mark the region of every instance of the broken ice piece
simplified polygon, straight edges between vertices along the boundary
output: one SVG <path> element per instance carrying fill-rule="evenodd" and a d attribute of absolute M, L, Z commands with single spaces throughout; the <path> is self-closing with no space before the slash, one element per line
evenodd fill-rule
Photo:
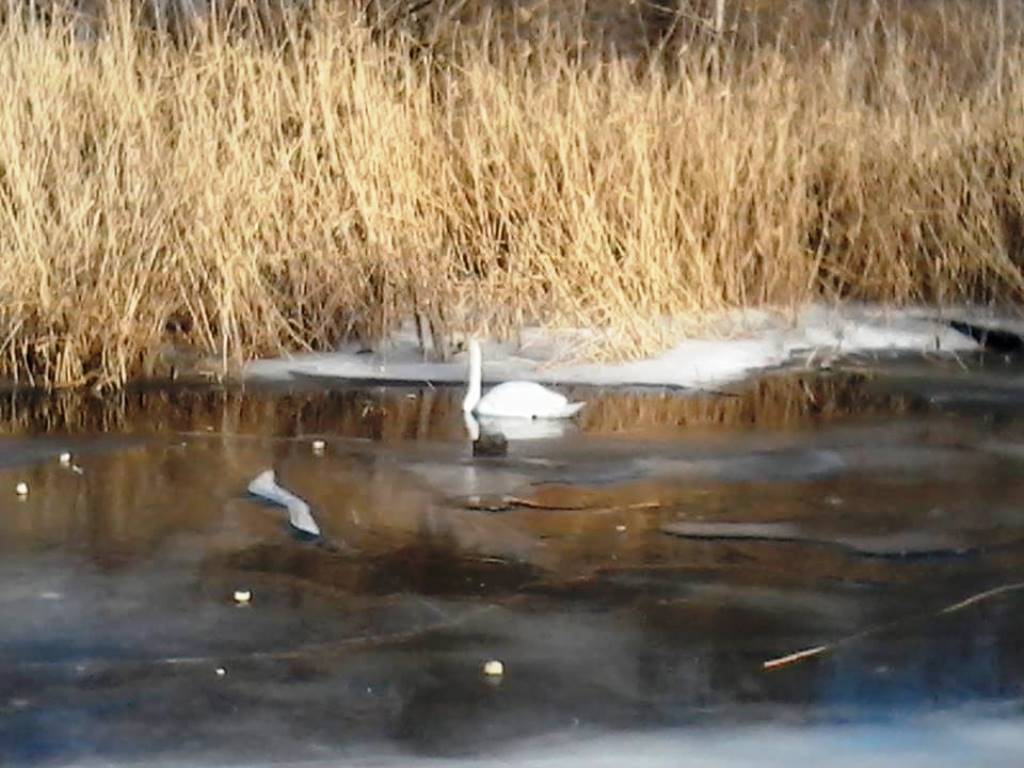
<path fill-rule="evenodd" d="M 248 492 L 253 495 L 275 504 L 286 507 L 289 513 L 290 524 L 299 531 L 314 536 L 320 536 L 320 529 L 312 515 L 308 503 L 276 484 L 274 470 L 270 469 L 259 474 L 248 484 Z"/>

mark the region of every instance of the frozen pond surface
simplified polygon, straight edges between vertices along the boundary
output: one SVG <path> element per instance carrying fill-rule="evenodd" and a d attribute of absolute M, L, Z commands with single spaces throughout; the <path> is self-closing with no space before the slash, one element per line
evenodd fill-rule
<path fill-rule="evenodd" d="M 0 765 L 320 765 L 941 766 L 1016 765 L 1024 751 L 1024 471 L 1024 370 L 1005 365 L 891 361 L 823 374 L 778 375 L 730 388 L 732 395 L 574 390 L 590 402 L 578 425 L 534 441 L 510 439 L 508 456 L 474 457 L 463 430 L 458 390 L 440 388 L 334 389 L 314 380 L 245 392 L 155 388 L 128 393 L 116 403 L 10 395 L 3 403 L 0 445 Z M 323 535 L 317 540 L 291 531 L 286 511 L 246 495 L 248 482 L 271 467 L 282 486 L 308 502 Z M 820 653 L 766 670 L 764 662 L 823 645 Z M 501 659 L 505 675 L 487 679 L 480 665 Z M 966 604 L 960 602 L 1003 585 L 1009 589 Z M 249 604 L 236 604 L 236 590 L 252 592 Z"/>

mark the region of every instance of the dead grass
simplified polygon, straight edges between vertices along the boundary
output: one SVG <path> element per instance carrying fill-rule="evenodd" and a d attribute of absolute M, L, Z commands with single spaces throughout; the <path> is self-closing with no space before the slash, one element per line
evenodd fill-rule
<path fill-rule="evenodd" d="M 646 54 L 612 55 L 607 41 L 587 39 L 577 26 L 553 23 L 538 3 L 528 17 L 511 6 L 501 12 L 530 27 L 512 34 L 496 12 L 453 20 L 467 5 L 383 33 L 363 16 L 330 4 L 303 19 L 282 14 L 274 36 L 199 27 L 187 45 L 144 30 L 126 10 L 111 13 L 106 34 L 91 44 L 77 44 L 63 27 L 7 23 L 0 37 L 0 244 L 0 377 L 46 386 L 111 386 L 156 371 L 171 345 L 215 356 L 224 369 L 254 356 L 329 346 L 349 335 L 377 338 L 397 321 L 418 314 L 441 338 L 462 327 L 506 334 L 525 323 L 588 324 L 615 330 L 627 355 L 658 343 L 662 317 L 742 306 L 853 298 L 901 302 L 1018 301 L 1024 292 L 1024 46 L 1014 24 L 1004 36 L 1000 80 L 991 60 L 998 29 L 991 12 L 935 1 L 908 21 L 867 15 L 813 36 L 756 38 L 747 17 L 733 19 L 729 39 L 719 42 L 675 15 Z"/>

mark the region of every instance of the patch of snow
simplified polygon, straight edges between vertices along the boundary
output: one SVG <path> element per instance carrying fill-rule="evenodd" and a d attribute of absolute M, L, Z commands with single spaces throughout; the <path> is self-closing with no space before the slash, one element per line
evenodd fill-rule
<path fill-rule="evenodd" d="M 569 351 L 596 337 L 593 331 L 549 331 L 537 328 L 525 329 L 519 348 L 491 342 L 484 344 L 484 381 L 491 384 L 511 380 L 541 381 L 549 384 L 670 386 L 689 388 L 713 386 L 743 378 L 754 372 L 779 366 L 804 356 L 821 360 L 858 353 L 903 352 L 950 354 L 978 351 L 979 343 L 951 328 L 937 311 L 852 305 L 837 307 L 810 305 L 788 318 L 759 309 L 722 316 L 720 337 L 686 338 L 664 353 L 648 359 L 618 363 L 575 362 L 567 360 Z M 361 354 L 356 345 L 346 345 L 335 352 L 256 361 L 246 366 L 245 375 L 248 379 L 281 380 L 305 376 L 346 380 L 418 383 L 457 383 L 466 380 L 466 362 L 462 352 L 450 363 L 426 362 L 410 327 L 402 329 L 379 352 Z"/>
<path fill-rule="evenodd" d="M 1018 764 L 1024 745 L 1020 716 L 976 713 L 965 706 L 958 710 L 911 716 L 885 716 L 870 722 L 808 724 L 760 723 L 703 727 L 626 730 L 610 733 L 576 722 L 542 736 L 516 740 L 500 740 L 472 755 L 420 756 L 386 742 L 366 745 L 336 756 L 327 748 L 314 760 L 277 761 L 260 757 L 244 759 L 227 752 L 210 757 L 144 763 L 169 768 L 208 768 L 231 764 L 253 768 L 314 766 L 318 768 L 380 768 L 403 765 L 412 768 L 603 768 L 749 768 L 788 768 L 799 765 L 823 765 L 833 768 L 953 768 L 964 766 L 1010 766 Z M 74 763 L 81 768 L 106 768 L 110 762 L 93 759 Z M 274 732 L 276 747 L 283 748 L 288 738 L 266 728 L 261 735 Z"/>

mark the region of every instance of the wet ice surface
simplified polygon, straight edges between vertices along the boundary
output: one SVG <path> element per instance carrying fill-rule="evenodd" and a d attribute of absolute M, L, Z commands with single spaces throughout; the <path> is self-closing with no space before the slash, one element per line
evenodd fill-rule
<path fill-rule="evenodd" d="M 578 425 L 546 440 L 511 441 L 507 457 L 474 458 L 463 433 L 458 390 L 150 391 L 129 394 L 118 409 L 91 401 L 11 400 L 2 405 L 8 436 L 0 440 L 0 764 L 9 765 L 760 765 L 1011 765 L 1023 754 L 1024 592 L 1011 590 L 944 613 L 944 609 L 992 588 L 1024 582 L 1024 403 L 1014 395 L 1015 369 L 996 364 L 967 379 L 955 366 L 892 362 L 865 373 L 773 377 L 736 390 L 737 397 L 575 391 L 591 402 Z M 282 487 L 309 503 L 322 536 L 296 536 L 287 511 L 246 494 L 247 484 L 268 468 Z M 764 662 L 825 643 L 828 652 L 766 672 Z M 486 679 L 479 670 L 489 658 L 505 663 L 501 679 Z M 85 472 L 79 476 L 56 460 L 66 448 Z M 251 604 L 236 604 L 235 590 L 252 591 Z M 21 480 L 31 488 L 23 500 L 12 491 Z"/>

